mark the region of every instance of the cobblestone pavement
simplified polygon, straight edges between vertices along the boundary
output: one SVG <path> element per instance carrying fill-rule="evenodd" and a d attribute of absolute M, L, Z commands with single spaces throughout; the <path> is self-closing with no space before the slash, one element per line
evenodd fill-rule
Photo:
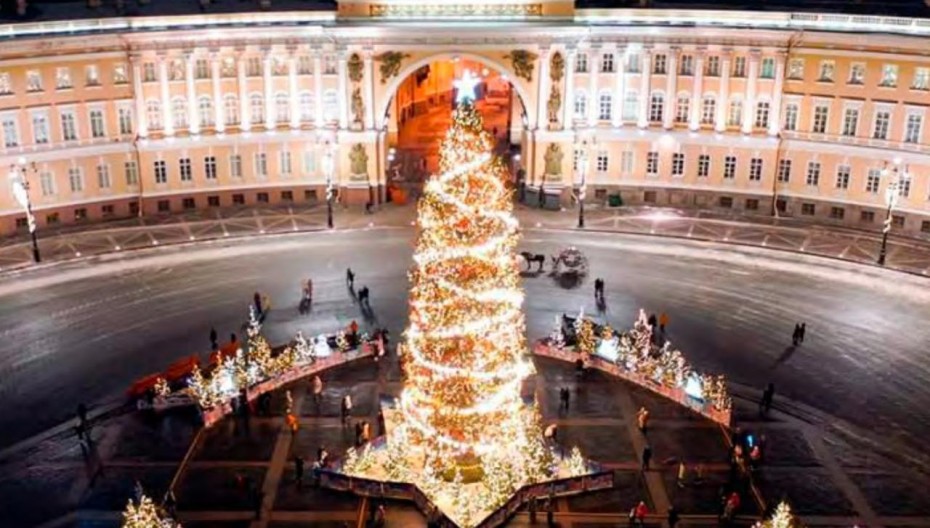
<path fill-rule="evenodd" d="M 369 361 L 326 371 L 324 400 L 319 406 L 306 396 L 309 384 L 305 379 L 290 386 L 301 427 L 296 435 L 285 428 L 283 390 L 273 394 L 271 415 L 253 417 L 248 425 L 230 417 L 207 431 L 198 429 L 195 412 L 177 410 L 158 415 L 140 411 L 105 420 L 93 428 L 94 448 L 85 455 L 74 437 L 49 439 L 11 457 L 0 459 L 0 515 L 5 527 L 52 526 L 118 527 L 122 511 L 137 479 L 156 500 L 172 487 L 178 500 L 179 517 L 186 527 L 321 527 L 363 526 L 367 502 L 346 494 L 297 485 L 292 460 L 296 454 L 311 460 L 320 445 L 336 456 L 342 455 L 353 439 L 351 428 L 341 425 L 338 402 L 349 393 L 355 403 L 354 419 L 374 422 L 381 397 L 398 395 L 401 383 L 394 355 L 379 364 Z M 626 521 L 625 512 L 639 500 L 646 500 L 654 513 L 646 524 L 659 527 L 670 504 L 683 513 L 682 527 L 715 526 L 720 488 L 728 481 L 727 433 L 715 424 L 644 389 L 596 372 L 579 382 L 570 366 L 556 361 L 537 359 L 538 374 L 525 383 L 524 394 L 537 397 L 545 423 L 558 423 L 563 446 L 579 446 L 584 453 L 615 471 L 615 489 L 557 500 L 556 520 L 560 526 L 581 528 L 615 526 Z M 748 526 L 766 506 L 786 497 L 809 526 L 930 526 L 930 493 L 912 470 L 846 443 L 820 428 L 777 411 L 760 420 L 754 402 L 737 397 L 735 419 L 745 431 L 767 439 L 766 463 L 756 481 L 757 497 L 748 491 L 736 526 Z M 389 503 L 388 527 L 424 526 L 424 517 L 409 503 Z M 254 503 L 237 484 L 237 477 L 260 486 L 265 493 L 259 520 L 254 518 Z M 650 429 L 644 436 L 635 425 L 636 410 L 643 405 L 651 411 Z M 652 470 L 639 472 L 639 454 L 647 443 L 655 451 Z M 571 389 L 570 410 L 559 411 L 558 388 Z M 685 461 L 690 472 L 683 486 L 677 484 L 677 462 Z M 528 513 L 518 513 L 508 525 L 528 526 Z"/>
<path fill-rule="evenodd" d="M 217 209 L 170 216 L 156 216 L 40 232 L 40 249 L 44 262 L 53 262 L 161 246 L 223 240 L 231 238 L 326 230 L 326 206 L 296 206 L 275 208 Z M 808 224 L 792 219 L 774 220 L 760 217 L 708 218 L 706 213 L 665 209 L 589 208 L 586 212 L 586 231 L 605 231 L 709 241 L 803 253 L 873 265 L 877 262 L 881 241 L 880 233 Z M 930 240 L 890 236 L 886 261 L 887 268 L 923 275 L 930 275 Z M 362 228 L 372 225 L 408 225 L 414 218 L 413 208 L 386 205 L 374 215 L 366 215 L 355 209 L 347 209 L 337 205 L 334 213 L 336 229 Z M 576 210 L 546 211 L 520 206 L 517 213 L 526 228 L 577 229 L 577 214 Z M 0 239 L 0 272 L 27 268 L 32 265 L 31 244 L 24 236 Z"/>

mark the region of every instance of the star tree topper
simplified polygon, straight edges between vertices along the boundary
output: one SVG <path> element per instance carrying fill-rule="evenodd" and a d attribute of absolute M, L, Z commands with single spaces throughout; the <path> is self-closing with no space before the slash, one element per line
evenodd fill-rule
<path fill-rule="evenodd" d="M 461 104 L 469 101 L 473 102 L 476 98 L 475 91 L 476 86 L 481 83 L 481 79 L 474 76 L 470 70 L 466 70 L 461 78 L 452 82 L 457 91 L 456 100 L 456 104 Z"/>

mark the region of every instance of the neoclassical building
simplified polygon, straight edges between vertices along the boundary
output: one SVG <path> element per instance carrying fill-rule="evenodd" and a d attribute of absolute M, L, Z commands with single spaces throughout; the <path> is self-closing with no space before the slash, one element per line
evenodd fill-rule
<path fill-rule="evenodd" d="M 35 4 L 36 19 L 0 21 L 0 165 L 8 173 L 0 194 L 0 234 L 26 229 L 26 216 L 12 192 L 13 182 L 25 176 L 39 229 L 59 224 L 214 207 L 323 200 L 328 175 L 346 204 L 383 200 L 389 153 L 398 133 L 396 93 L 406 78 L 432 62 L 461 59 L 481 64 L 511 83 L 522 116 L 512 121 L 527 189 L 567 199 L 583 178 L 591 200 L 619 192 L 625 203 L 728 209 L 741 212 L 815 218 L 860 227 L 881 228 L 889 185 L 899 180 L 894 226 L 901 232 L 930 233 L 930 47 L 930 8 L 920 0 L 874 3 L 884 11 L 908 3 L 901 16 L 793 11 L 789 8 L 749 11 L 663 8 L 661 1 L 613 2 L 631 7 L 601 8 L 579 0 L 340 0 L 333 2 L 262 1 L 215 4 L 190 0 L 136 3 L 126 0 L 122 17 L 109 6 L 89 8 L 81 4 Z M 870 2 L 854 2 L 855 9 L 868 11 Z"/>

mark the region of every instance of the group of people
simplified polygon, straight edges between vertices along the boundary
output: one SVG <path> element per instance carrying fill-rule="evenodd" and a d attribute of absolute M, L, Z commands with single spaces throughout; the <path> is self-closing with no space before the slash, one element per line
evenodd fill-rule
<path fill-rule="evenodd" d="M 806 323 L 802 322 L 795 325 L 792 338 L 793 346 L 797 346 L 803 342 L 805 337 L 806 329 Z"/>

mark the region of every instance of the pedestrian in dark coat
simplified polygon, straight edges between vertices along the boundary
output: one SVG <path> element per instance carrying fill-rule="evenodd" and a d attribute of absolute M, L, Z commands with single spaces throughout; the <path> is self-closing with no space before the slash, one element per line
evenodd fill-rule
<path fill-rule="evenodd" d="M 212 349 L 215 350 L 218 348 L 218 336 L 216 331 L 215 328 L 211 328 L 210 335 L 209 334 Z"/>
<path fill-rule="evenodd" d="M 296 481 L 298 488 L 302 487 L 303 482 L 304 470 L 304 460 L 301 456 L 297 455 L 294 460 L 295 468 L 295 475 Z"/>
<path fill-rule="evenodd" d="M 346 273 L 346 279 L 347 285 L 350 289 L 354 289 L 354 283 L 355 275 L 351 268 L 347 268 Z"/>
<path fill-rule="evenodd" d="M 792 338 L 793 345 L 796 346 L 798 345 L 800 338 L 801 329 L 800 331 L 800 324 L 796 324 L 793 331 Z"/>
<path fill-rule="evenodd" d="M 806 330 L 806 323 L 801 323 L 799 331 L 799 340 L 802 344 L 804 342 Z"/>
<path fill-rule="evenodd" d="M 652 450 L 650 446 L 646 445 L 642 452 L 642 471 L 646 471 L 649 470 L 651 458 L 652 458 Z"/>
<path fill-rule="evenodd" d="M 253 295 L 253 301 L 257 314 L 257 316 L 261 317 L 263 312 L 262 308 L 262 300 L 260 292 L 256 291 Z"/>

